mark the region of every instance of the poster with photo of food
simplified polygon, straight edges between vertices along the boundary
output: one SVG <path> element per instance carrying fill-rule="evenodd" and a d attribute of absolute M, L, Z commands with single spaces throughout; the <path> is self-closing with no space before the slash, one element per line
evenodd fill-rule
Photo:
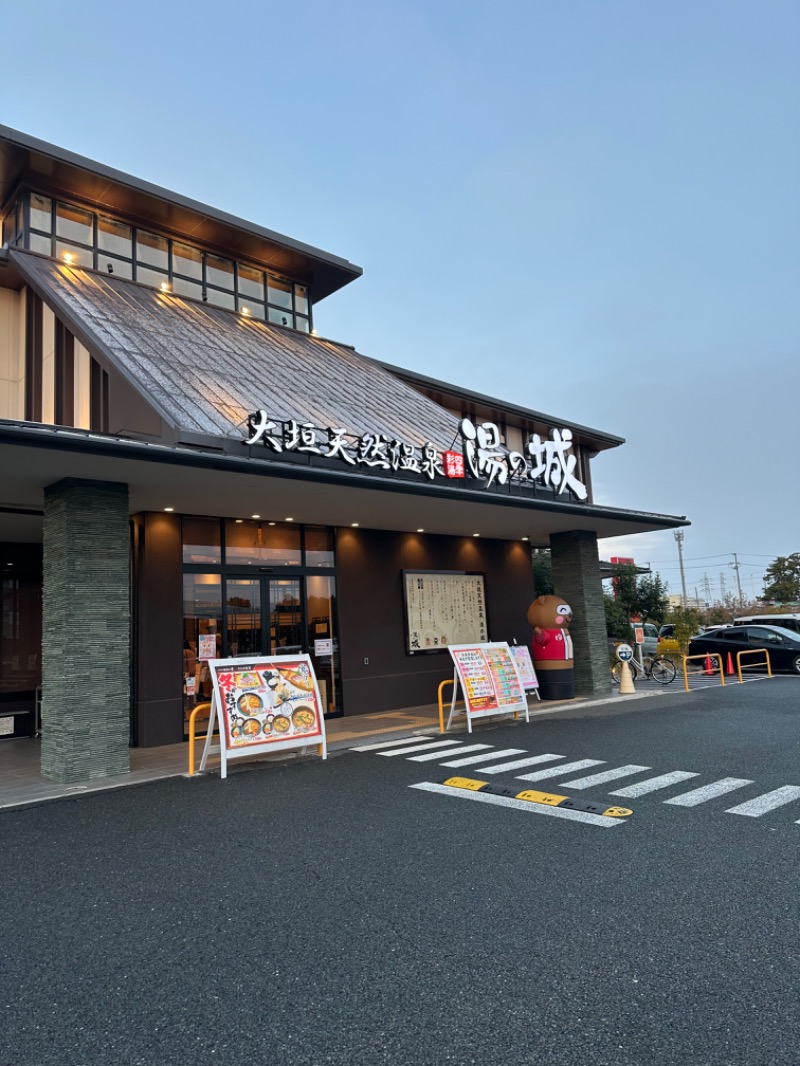
<path fill-rule="evenodd" d="M 314 743 L 324 738 L 324 721 L 317 683 L 310 657 L 306 655 L 254 660 L 213 660 L 208 664 L 212 672 L 217 707 L 220 715 L 220 734 L 228 751 L 259 746 L 297 746 Z"/>

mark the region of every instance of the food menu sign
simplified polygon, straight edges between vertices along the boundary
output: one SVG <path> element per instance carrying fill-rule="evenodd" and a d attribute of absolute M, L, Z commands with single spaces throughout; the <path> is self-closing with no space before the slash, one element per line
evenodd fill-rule
<path fill-rule="evenodd" d="M 465 703 L 469 729 L 471 718 L 523 710 L 528 715 L 527 697 L 515 660 L 507 643 L 495 643 L 454 645 L 449 648 Z"/>
<path fill-rule="evenodd" d="M 455 644 L 488 642 L 488 630 L 483 576 L 458 572 L 403 571 L 406 613 L 407 649 L 408 654 L 445 650 Z"/>
<path fill-rule="evenodd" d="M 311 745 L 319 748 L 322 758 L 326 757 L 325 727 L 319 690 L 310 656 L 298 655 L 255 660 L 233 659 L 209 661 L 215 696 L 208 737 L 214 732 L 214 720 L 218 718 L 223 778 L 227 758 Z M 201 771 L 208 753 L 204 752 Z"/>
<path fill-rule="evenodd" d="M 534 690 L 538 689 L 539 685 L 528 647 L 524 645 L 514 645 L 510 647 L 510 651 L 515 661 L 521 680 L 526 691 Z"/>

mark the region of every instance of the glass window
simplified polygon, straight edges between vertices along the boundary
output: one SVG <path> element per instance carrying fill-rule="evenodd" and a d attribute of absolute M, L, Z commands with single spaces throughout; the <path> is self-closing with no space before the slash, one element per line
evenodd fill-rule
<path fill-rule="evenodd" d="M 286 311 L 270 307 L 268 310 L 268 318 L 269 322 L 290 327 L 293 325 L 291 313 Z"/>
<path fill-rule="evenodd" d="M 110 275 L 127 279 L 132 279 L 133 273 L 132 262 L 107 255 L 101 253 L 98 263 L 98 270 L 107 272 Z"/>
<path fill-rule="evenodd" d="M 93 217 L 90 212 L 74 206 L 58 203 L 56 209 L 56 232 L 57 236 L 89 245 L 93 245 Z"/>
<path fill-rule="evenodd" d="M 233 262 L 213 255 L 208 254 L 206 257 L 206 277 L 207 283 L 227 290 L 233 293 L 234 289 L 234 269 Z"/>
<path fill-rule="evenodd" d="M 185 734 L 188 734 L 188 720 L 191 712 L 197 704 L 208 703 L 212 697 L 212 686 L 210 673 L 205 660 L 212 657 L 220 657 L 222 650 L 222 606 L 221 577 L 217 574 L 183 574 L 183 648 L 181 664 L 183 679 Z M 196 722 L 197 733 L 201 733 L 208 720 L 208 715 L 199 710 Z"/>
<path fill-rule="evenodd" d="M 238 521 L 229 519 L 226 522 L 226 563 L 231 564 L 245 564 L 299 565 L 301 561 L 301 528 L 294 526 L 272 526 L 265 522 L 249 520 Z"/>
<path fill-rule="evenodd" d="M 336 629 L 336 594 L 335 579 L 331 576 L 314 575 L 306 577 L 306 594 L 308 629 L 307 648 L 312 657 L 321 697 L 326 714 L 335 713 L 340 702 L 338 690 L 339 685 L 338 643 Z"/>
<path fill-rule="evenodd" d="M 47 255 L 52 257 L 52 237 L 31 233 L 29 236 L 29 250 Z"/>
<path fill-rule="evenodd" d="M 177 277 L 173 277 L 171 291 L 178 295 L 192 298 L 198 300 L 202 300 L 202 286 L 200 282 L 190 281 Z"/>
<path fill-rule="evenodd" d="M 3 221 L 3 242 L 9 246 L 14 245 L 17 233 L 16 216 L 16 205 L 14 204 L 9 209 Z"/>
<path fill-rule="evenodd" d="M 132 227 L 111 219 L 100 216 L 98 220 L 98 249 L 112 254 L 129 258 L 132 256 Z"/>
<path fill-rule="evenodd" d="M 187 517 L 182 518 L 182 531 L 183 559 L 184 563 L 221 563 L 221 530 L 219 520 L 215 519 Z"/>
<path fill-rule="evenodd" d="M 295 303 L 295 310 L 304 315 L 308 315 L 308 291 L 305 286 L 295 285 L 294 287 Z"/>
<path fill-rule="evenodd" d="M 238 309 L 242 310 L 246 308 L 250 313 L 250 317 L 261 320 L 265 320 L 265 305 L 240 296 L 238 300 Z"/>
<path fill-rule="evenodd" d="M 305 527 L 306 565 L 310 566 L 329 567 L 334 567 L 334 553 L 333 534 L 331 529 L 327 527 Z"/>
<path fill-rule="evenodd" d="M 72 266 L 78 266 L 92 268 L 93 264 L 94 254 L 92 250 L 83 248 L 60 241 L 56 241 L 56 257 L 63 262 Z"/>
<path fill-rule="evenodd" d="M 268 303 L 270 303 L 292 311 L 292 287 L 290 283 L 268 276 Z"/>
<path fill-rule="evenodd" d="M 137 265 L 136 272 L 136 280 L 138 283 L 152 286 L 159 289 L 163 283 L 168 283 L 168 278 L 167 274 Z"/>
<path fill-rule="evenodd" d="M 238 268 L 238 291 L 240 295 L 250 299 L 264 302 L 264 281 L 262 272 L 240 265 Z"/>
<path fill-rule="evenodd" d="M 202 254 L 198 249 L 173 241 L 173 273 L 178 273 L 192 279 L 202 281 Z"/>
<path fill-rule="evenodd" d="M 42 196 L 32 192 L 30 200 L 30 225 L 34 229 L 40 230 L 48 234 L 52 232 L 52 202 L 50 198 Z"/>
<path fill-rule="evenodd" d="M 307 333 L 309 332 L 309 320 L 303 316 L 297 315 L 295 318 L 295 328 L 300 331 Z"/>
<path fill-rule="evenodd" d="M 168 243 L 166 239 L 146 232 L 138 231 L 136 239 L 137 255 L 137 261 L 166 271 L 168 267 Z"/>
<path fill-rule="evenodd" d="M 206 291 L 207 297 L 207 302 L 214 306 L 221 307 L 226 309 L 235 310 L 235 299 L 232 293 L 222 292 L 208 287 Z"/>

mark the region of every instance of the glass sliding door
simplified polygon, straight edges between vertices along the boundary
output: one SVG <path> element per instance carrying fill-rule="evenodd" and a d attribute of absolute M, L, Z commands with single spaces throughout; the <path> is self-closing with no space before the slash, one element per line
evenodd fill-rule
<path fill-rule="evenodd" d="M 264 653 L 264 631 L 262 613 L 262 579 L 257 578 L 249 579 L 226 579 L 227 624 L 226 629 L 226 646 L 225 655 L 233 657 L 259 655 Z"/>

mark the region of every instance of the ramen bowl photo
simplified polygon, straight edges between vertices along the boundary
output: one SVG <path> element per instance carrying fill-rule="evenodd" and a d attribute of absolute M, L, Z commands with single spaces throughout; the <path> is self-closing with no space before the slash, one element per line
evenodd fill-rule
<path fill-rule="evenodd" d="M 300 704 L 294 710 L 292 714 L 292 720 L 295 730 L 302 731 L 312 729 L 316 723 L 316 716 L 314 710 L 309 706 Z"/>
<path fill-rule="evenodd" d="M 264 705 L 262 698 L 257 693 L 244 693 L 237 699 L 237 706 L 240 711 L 248 717 L 263 711 Z"/>

